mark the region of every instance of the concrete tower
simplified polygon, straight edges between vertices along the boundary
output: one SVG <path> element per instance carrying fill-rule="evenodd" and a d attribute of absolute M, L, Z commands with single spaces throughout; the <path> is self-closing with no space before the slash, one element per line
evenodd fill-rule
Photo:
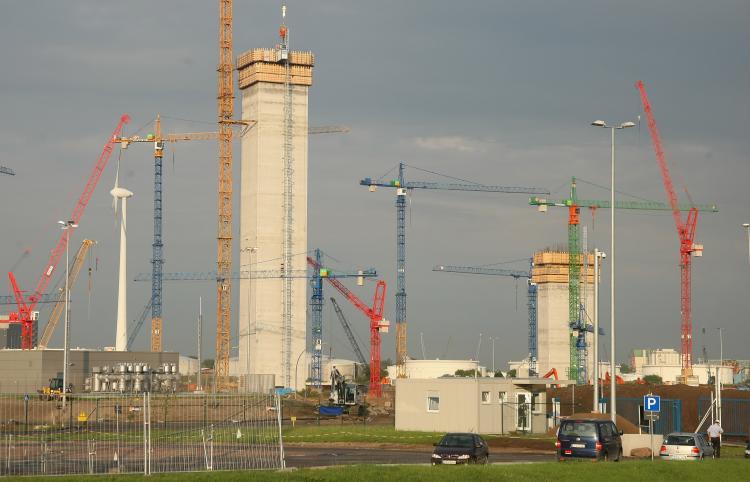
<path fill-rule="evenodd" d="M 569 259 L 567 252 L 544 251 L 535 253 L 532 279 L 538 285 L 537 306 L 537 347 L 538 353 L 537 364 L 539 375 L 544 375 L 552 368 L 556 368 L 560 378 L 568 379 L 570 364 L 570 350 L 568 265 Z M 586 277 L 581 269 L 581 300 L 590 312 L 588 323 L 592 323 L 593 317 L 593 255 L 588 255 L 589 264 Z M 589 378 L 593 372 L 593 349 L 589 348 L 587 362 Z M 591 348 L 593 341 L 593 334 L 587 333 L 587 343 Z M 600 327 L 602 322 L 600 317 Z"/>
<path fill-rule="evenodd" d="M 242 119 L 256 121 L 241 138 L 240 231 L 240 270 L 282 270 L 285 250 L 285 173 L 284 168 L 286 71 L 281 49 L 254 49 L 238 56 L 239 83 L 242 94 Z M 303 387 L 307 377 L 306 336 L 307 279 L 297 278 L 292 281 L 290 344 L 286 342 L 284 320 L 284 284 L 282 279 L 241 279 L 239 289 L 239 371 L 252 377 L 240 381 L 240 387 L 256 386 L 252 376 L 274 374 L 276 386 Z M 291 150 L 293 154 L 293 211 L 291 237 L 293 247 L 292 270 L 306 270 L 307 235 L 308 131 L 308 90 L 312 83 L 313 54 L 308 52 L 288 52 L 290 66 L 291 112 Z"/>
<path fill-rule="evenodd" d="M 120 241 L 120 248 L 118 286 L 118 298 L 116 328 L 115 350 L 119 351 L 127 351 L 127 199 L 133 196 L 132 192 L 126 189 L 117 186 L 110 191 L 116 203 L 120 199 L 121 204 Z"/>

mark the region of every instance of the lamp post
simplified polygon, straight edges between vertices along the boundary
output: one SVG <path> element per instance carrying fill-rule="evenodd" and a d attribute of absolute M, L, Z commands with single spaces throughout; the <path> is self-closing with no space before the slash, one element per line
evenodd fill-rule
<path fill-rule="evenodd" d="M 496 335 L 489 339 L 492 340 L 492 375 L 494 378 L 495 374 L 495 340 L 497 340 L 497 339 Z"/>
<path fill-rule="evenodd" d="M 296 397 L 296 393 L 298 390 L 298 384 L 297 386 L 298 380 L 298 367 L 301 356 L 305 353 L 307 349 L 306 348 L 302 350 L 298 356 L 296 363 L 295 370 L 295 377 L 294 381 L 295 391 L 295 399 Z"/>
<path fill-rule="evenodd" d="M 610 396 L 610 411 L 612 421 L 616 423 L 616 370 L 615 327 L 615 131 L 635 126 L 634 122 L 625 122 L 618 125 L 611 126 L 600 120 L 596 120 L 590 125 L 598 127 L 607 128 L 611 130 L 611 202 L 610 207 L 611 219 L 610 268 L 611 277 L 610 282 L 610 322 L 611 338 L 610 371 L 611 375 Z"/>
<path fill-rule="evenodd" d="M 68 378 L 69 356 L 69 340 L 70 332 L 69 325 L 70 321 L 69 312 L 69 286 L 68 282 L 69 276 L 69 249 L 70 229 L 79 227 L 73 220 L 57 222 L 61 225 L 61 229 L 65 231 L 66 239 L 66 265 L 65 284 L 64 329 L 63 371 L 62 402 L 63 409 L 66 406 Z"/>
<path fill-rule="evenodd" d="M 593 326 L 593 356 L 594 360 L 593 375 L 594 386 L 593 387 L 593 413 L 599 413 L 599 381 L 600 377 L 599 370 L 599 293 L 600 271 L 600 262 L 606 257 L 606 253 L 602 252 L 595 248 L 594 252 L 595 256 L 594 275 Z"/>
<path fill-rule="evenodd" d="M 716 329 L 719 333 L 720 343 L 720 362 L 718 368 L 717 366 L 716 375 L 716 417 L 720 422 L 722 419 L 722 400 L 721 391 L 722 387 L 721 378 L 721 370 L 723 366 L 723 328 L 720 327 Z"/>
<path fill-rule="evenodd" d="M 748 238 L 748 260 L 750 264 L 750 223 L 743 223 L 742 226 L 746 229 Z"/>

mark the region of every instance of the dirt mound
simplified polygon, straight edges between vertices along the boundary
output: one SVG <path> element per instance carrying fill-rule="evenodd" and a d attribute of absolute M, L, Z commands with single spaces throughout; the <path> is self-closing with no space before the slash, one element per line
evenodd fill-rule
<path fill-rule="evenodd" d="M 522 449 L 538 451 L 551 451 L 555 450 L 554 441 L 542 439 L 523 437 L 510 437 L 504 436 L 495 438 L 488 435 L 485 439 L 490 447 L 495 448 L 503 448 Z"/>
<path fill-rule="evenodd" d="M 626 434 L 638 434 L 639 432 L 638 427 L 620 415 L 617 415 L 617 419 L 616 424 L 619 430 Z M 594 413 L 576 413 L 566 418 L 577 419 L 575 418 L 586 419 L 610 420 L 610 414 Z"/>

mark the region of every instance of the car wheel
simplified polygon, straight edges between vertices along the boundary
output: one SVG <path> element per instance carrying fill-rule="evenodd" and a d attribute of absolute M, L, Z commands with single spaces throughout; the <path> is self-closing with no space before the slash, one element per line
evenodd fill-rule
<path fill-rule="evenodd" d="M 608 453 L 606 451 L 603 455 L 603 460 L 604 462 L 608 462 L 610 460 L 609 457 Z"/>
<path fill-rule="evenodd" d="M 617 457 L 614 461 L 616 462 L 620 462 L 622 458 L 622 450 L 621 448 L 618 452 L 618 456 Z"/>
<path fill-rule="evenodd" d="M 486 455 L 481 459 L 480 463 L 483 465 L 489 464 L 488 463 L 488 455 Z"/>

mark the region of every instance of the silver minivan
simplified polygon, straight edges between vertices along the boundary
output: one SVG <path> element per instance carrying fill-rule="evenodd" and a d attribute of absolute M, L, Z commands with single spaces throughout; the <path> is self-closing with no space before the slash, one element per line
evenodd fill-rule
<path fill-rule="evenodd" d="M 703 434 L 675 432 L 667 435 L 660 449 L 660 458 L 663 460 L 700 460 L 714 456 L 714 452 L 713 448 L 708 442 Z"/>

